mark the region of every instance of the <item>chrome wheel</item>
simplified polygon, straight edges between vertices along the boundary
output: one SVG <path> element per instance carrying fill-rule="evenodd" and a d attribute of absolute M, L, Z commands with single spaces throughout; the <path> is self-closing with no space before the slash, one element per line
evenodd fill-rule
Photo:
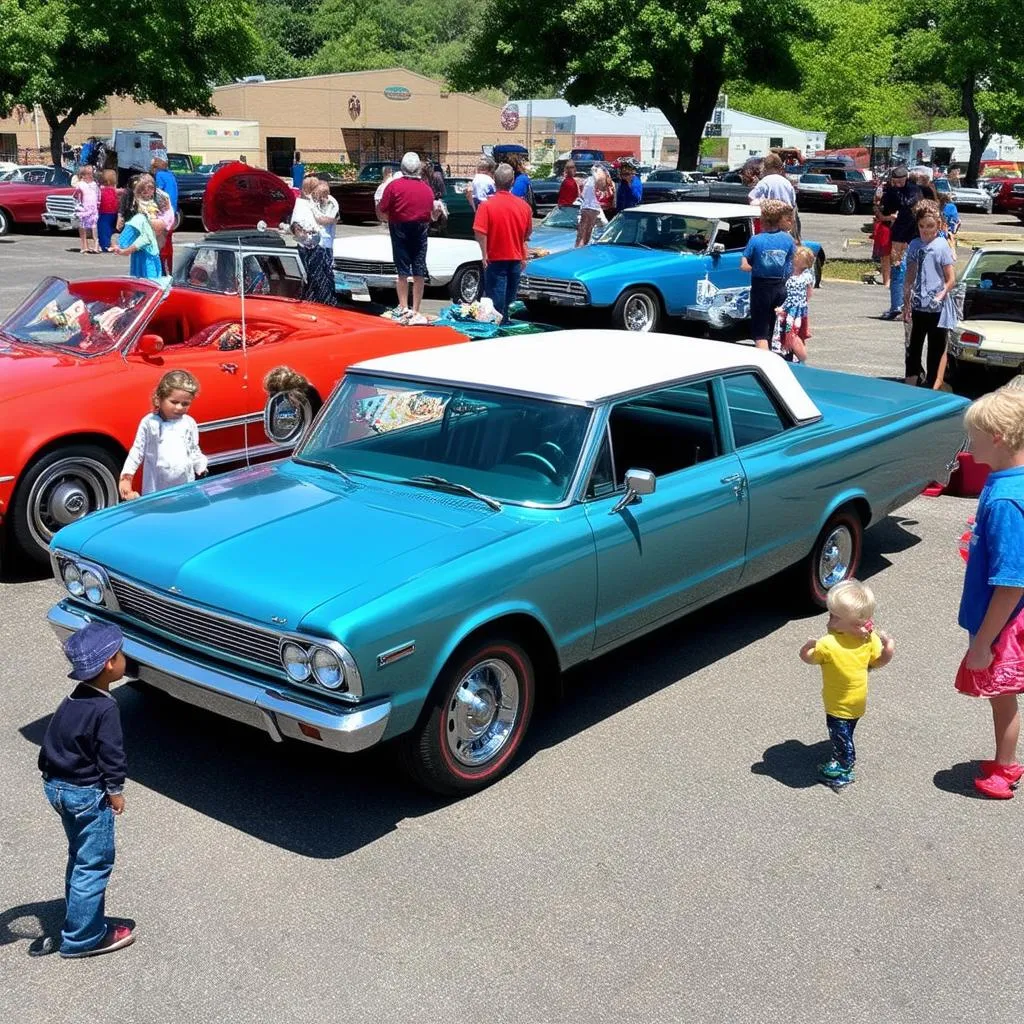
<path fill-rule="evenodd" d="M 828 589 L 845 579 L 850 572 L 854 548 L 854 539 L 849 527 L 839 524 L 828 536 L 822 546 L 818 567 L 818 577 L 822 587 Z"/>
<path fill-rule="evenodd" d="M 481 291 L 481 269 L 474 267 L 463 270 L 459 279 L 457 300 L 464 303 L 472 303 L 479 298 Z"/>
<path fill-rule="evenodd" d="M 27 522 L 32 537 L 41 548 L 47 548 L 56 530 L 82 518 L 91 512 L 117 503 L 117 481 L 107 465 L 97 460 L 80 457 L 68 457 L 56 461 L 47 466 L 33 483 L 27 497 Z"/>
<path fill-rule="evenodd" d="M 647 294 L 639 293 L 628 296 L 624 306 L 623 317 L 625 327 L 628 331 L 647 332 L 651 330 L 656 320 L 657 312 L 654 299 Z"/>
<path fill-rule="evenodd" d="M 449 751 L 458 762 L 468 767 L 478 767 L 494 759 L 506 744 L 512 734 L 520 704 L 520 689 L 516 675 L 509 664 L 499 659 L 488 659 L 473 666 L 462 678 L 451 697 L 446 714 L 445 733 Z"/>

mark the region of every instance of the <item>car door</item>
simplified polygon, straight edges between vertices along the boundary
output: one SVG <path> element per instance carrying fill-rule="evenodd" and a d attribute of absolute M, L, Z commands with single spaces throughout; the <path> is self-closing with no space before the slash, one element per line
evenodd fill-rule
<path fill-rule="evenodd" d="M 603 448 L 588 486 L 585 507 L 595 541 L 598 574 L 595 649 L 617 643 L 729 591 L 740 580 L 747 534 L 747 511 L 745 481 L 739 459 L 729 451 L 714 404 L 712 381 L 706 380 L 669 387 L 618 403 L 610 411 Z M 656 473 L 656 491 L 625 507 L 617 508 L 624 496 L 623 478 L 627 469 L 646 469 Z"/>
<path fill-rule="evenodd" d="M 814 540 L 827 497 L 816 474 L 822 470 L 819 446 L 802 443 L 806 429 L 794 423 L 766 379 L 756 372 L 750 371 L 722 375 L 718 383 L 726 414 L 724 418 L 730 444 L 738 459 L 746 481 L 750 518 L 743 578 L 744 586 L 780 572 L 807 554 Z M 835 478 L 841 477 L 841 469 L 836 469 Z"/>
<path fill-rule="evenodd" d="M 715 242 L 724 246 L 724 252 L 710 256 L 711 267 L 709 276 L 713 284 L 720 289 L 743 287 L 750 287 L 750 274 L 740 269 L 743 253 L 753 233 L 752 219 L 748 217 L 737 217 L 720 222 L 715 237 Z"/>

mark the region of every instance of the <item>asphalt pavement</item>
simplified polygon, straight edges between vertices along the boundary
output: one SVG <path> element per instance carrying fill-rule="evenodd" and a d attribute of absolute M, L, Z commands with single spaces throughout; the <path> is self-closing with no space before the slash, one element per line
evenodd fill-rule
<path fill-rule="evenodd" d="M 295 743 L 275 745 L 263 734 L 125 685 L 117 687 L 131 768 L 107 913 L 136 921 L 140 938 L 131 949 L 87 961 L 27 957 L 32 939 L 60 927 L 65 844 L 58 820 L 44 800 L 35 761 L 47 719 L 68 689 L 65 661 L 43 618 L 58 589 L 42 574 L 9 565 L 0 585 L 0 756 L 6 778 L 0 801 L 0 1019 L 31 1024 L 366 1021 L 597 1022 L 976 1022 L 1017 1024 L 1024 997 L 1015 951 L 1024 902 L 1017 872 L 1023 807 L 974 798 L 973 762 L 992 753 L 988 708 L 953 692 L 952 679 L 965 641 L 955 622 L 963 569 L 956 546 L 973 501 L 920 497 L 867 534 L 862 573 L 877 591 L 879 625 L 897 639 L 896 660 L 872 677 L 870 708 L 858 731 L 858 782 L 840 795 L 814 783 L 814 767 L 828 755 L 818 672 L 797 660 L 800 644 L 824 630 L 825 618 L 798 609 L 777 581 L 740 593 L 573 673 L 536 717 L 515 770 L 490 790 L 457 802 L 436 801 L 409 786 L 387 747 L 344 758 Z M 811 361 L 856 373 L 895 377 L 901 373 L 903 327 L 875 319 L 887 303 L 878 286 L 834 283 L 815 293 Z M 0 314 L 46 273 L 91 275 L 102 258 L 70 255 L 66 236 L 0 239 Z"/>

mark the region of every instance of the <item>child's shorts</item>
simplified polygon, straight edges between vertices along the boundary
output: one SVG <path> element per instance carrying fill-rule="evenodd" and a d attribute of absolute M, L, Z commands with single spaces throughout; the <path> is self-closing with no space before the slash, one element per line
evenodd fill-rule
<path fill-rule="evenodd" d="M 956 675 L 955 687 L 959 692 L 969 696 L 984 697 L 994 697 L 999 695 L 1024 692 L 1024 611 L 1005 626 L 993 647 L 993 661 L 987 669 L 979 671 L 968 669 L 965 664 L 966 657 L 962 660 Z"/>

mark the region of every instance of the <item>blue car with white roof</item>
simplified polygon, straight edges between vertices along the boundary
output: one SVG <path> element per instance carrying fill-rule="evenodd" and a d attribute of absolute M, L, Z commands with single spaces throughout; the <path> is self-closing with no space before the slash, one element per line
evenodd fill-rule
<path fill-rule="evenodd" d="M 577 311 L 609 309 L 614 327 L 639 332 L 657 331 L 672 317 L 703 320 L 719 327 L 728 321 L 747 318 L 750 276 L 739 268 L 742 254 L 750 238 L 759 230 L 759 208 L 740 204 L 671 202 L 638 206 L 618 214 L 598 240 L 590 245 L 532 260 L 521 279 L 518 293 L 532 317 L 542 317 L 552 306 Z M 816 255 L 816 279 L 819 283 L 825 255 L 818 243 L 804 242 Z"/>
<path fill-rule="evenodd" d="M 558 686 L 558 675 L 742 587 L 792 568 L 789 587 L 822 606 L 831 587 L 857 572 L 865 530 L 947 473 L 962 440 L 963 400 L 949 394 L 786 363 L 769 352 L 713 341 L 650 334 L 628 340 L 608 330 L 559 332 L 434 348 L 371 360 L 350 367 L 291 458 L 196 482 L 88 515 L 57 533 L 51 548 L 54 572 L 65 592 L 48 617 L 60 637 L 98 619 L 122 626 L 130 675 L 194 706 L 257 727 L 274 740 L 296 740 L 347 753 L 390 739 L 416 779 L 440 793 L 467 793 L 493 782 L 511 765 L 527 731 L 539 695 Z M 270 437 L 285 445 L 305 429 L 293 395 L 271 398 L 265 423 Z"/>

